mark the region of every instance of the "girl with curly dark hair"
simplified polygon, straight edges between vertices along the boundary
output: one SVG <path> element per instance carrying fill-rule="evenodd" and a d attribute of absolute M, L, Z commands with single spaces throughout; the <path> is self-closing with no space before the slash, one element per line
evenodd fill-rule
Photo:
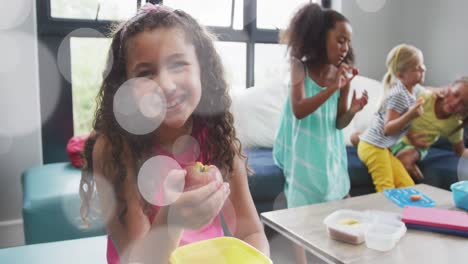
<path fill-rule="evenodd" d="M 342 14 L 330 9 L 323 9 L 319 4 L 306 4 L 294 14 L 286 31 L 282 33 L 281 40 L 287 44 L 291 61 L 291 94 L 287 100 L 278 132 L 275 141 L 273 153 L 275 163 L 283 170 L 286 182 L 284 190 L 288 208 L 341 199 L 348 195 L 350 184 L 347 168 L 347 159 L 346 150 L 341 129 L 347 126 L 358 111 L 362 110 L 367 103 L 367 91 L 358 99 L 354 91 L 350 106 L 348 108 L 348 95 L 352 78 L 359 72 L 351 66 L 354 58 L 351 46 L 351 39 L 352 31 L 350 23 Z M 295 246 L 296 258 L 298 263 L 306 263 L 304 250 Z"/>
<path fill-rule="evenodd" d="M 96 134 L 88 140 L 85 146 L 86 165 L 83 170 L 80 191 L 82 202 L 81 214 L 84 220 L 88 219 L 95 189 L 109 236 L 107 255 L 109 263 L 130 262 L 153 263 L 167 263 L 171 252 L 180 245 L 224 235 L 226 228 L 235 236 L 269 255 L 269 246 L 248 188 L 246 157 L 242 155 L 241 145 L 235 134 L 232 115 L 229 111 L 231 103 L 222 65 L 213 43 L 214 38 L 198 22 L 185 12 L 158 5 L 147 4 L 132 18 L 117 27 L 113 35 L 108 62 L 108 71 L 97 97 L 98 106 L 94 123 Z M 154 175 L 163 179 L 161 193 L 155 195 L 166 198 L 165 202 L 157 203 L 143 194 L 141 181 L 142 169 L 147 161 L 162 155 L 176 161 L 181 166 L 164 175 Z M 194 160 L 210 165 L 207 173 L 212 173 L 211 180 L 196 188 L 182 189 L 188 176 L 185 166 Z M 190 145 L 180 138 L 193 138 L 199 143 L 199 155 L 195 160 L 185 159 L 173 151 L 175 144 Z M 135 112 L 126 106 L 129 100 L 138 106 Z"/>

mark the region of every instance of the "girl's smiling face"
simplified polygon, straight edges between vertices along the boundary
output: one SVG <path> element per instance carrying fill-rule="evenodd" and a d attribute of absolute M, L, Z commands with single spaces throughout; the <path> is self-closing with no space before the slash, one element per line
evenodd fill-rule
<path fill-rule="evenodd" d="M 328 61 L 330 64 L 337 65 L 341 63 L 345 58 L 350 50 L 351 44 L 351 40 L 352 30 L 351 26 L 348 22 L 344 21 L 336 22 L 335 27 L 327 32 L 327 37 L 326 46 Z"/>
<path fill-rule="evenodd" d="M 468 112 L 468 83 L 459 82 L 447 88 L 447 91 L 443 99 L 443 110 L 445 113 L 452 114 L 460 113 L 461 114 Z"/>
<path fill-rule="evenodd" d="M 134 97 L 138 100 L 149 94 L 154 93 L 156 88 L 165 95 L 166 103 L 166 115 L 163 122 L 169 127 L 178 128 L 182 127 L 190 117 L 199 103 L 200 102 L 202 90 L 200 76 L 200 67 L 194 46 L 185 39 L 183 31 L 176 28 L 167 28 L 162 27 L 145 31 L 134 36 L 129 39 L 126 46 L 127 52 L 126 71 L 127 79 L 142 77 L 153 80 L 159 87 L 144 85 L 133 88 Z"/>

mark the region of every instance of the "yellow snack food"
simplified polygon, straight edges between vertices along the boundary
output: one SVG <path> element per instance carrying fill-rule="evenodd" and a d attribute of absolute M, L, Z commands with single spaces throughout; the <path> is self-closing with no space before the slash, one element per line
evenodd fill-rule
<path fill-rule="evenodd" d="M 340 220 L 338 223 L 338 224 L 345 225 L 353 225 L 361 223 L 358 220 L 354 219 L 342 219 L 344 220 Z"/>
<path fill-rule="evenodd" d="M 197 172 L 204 172 L 208 171 L 209 166 L 207 165 L 205 165 L 201 162 L 196 162 L 194 166 L 194 169 L 197 170 L 199 171 Z"/>

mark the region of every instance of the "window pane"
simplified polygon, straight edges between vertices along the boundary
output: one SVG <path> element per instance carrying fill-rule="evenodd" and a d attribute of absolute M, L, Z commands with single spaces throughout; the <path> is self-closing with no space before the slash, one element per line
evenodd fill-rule
<path fill-rule="evenodd" d="M 244 25 L 243 21 L 244 5 L 244 0 L 234 0 L 235 2 L 235 10 L 233 28 L 237 30 L 242 30 Z"/>
<path fill-rule="evenodd" d="M 129 18 L 136 13 L 136 0 L 121 0 L 117 1 L 113 0 L 81 0 L 77 1 L 63 0 L 51 0 L 51 16 L 55 18 L 85 19 L 95 20 L 97 16 L 97 20 L 124 20 Z"/>
<path fill-rule="evenodd" d="M 286 45 L 278 44 L 255 44 L 255 86 L 263 86 L 272 84 L 279 85 L 283 84 L 287 82 L 289 77 L 289 66 L 287 62 Z"/>
<path fill-rule="evenodd" d="M 214 43 L 217 50 L 220 55 L 225 69 L 227 82 L 233 89 L 241 89 L 246 88 L 246 44 L 237 42 L 221 42 L 219 41 Z"/>
<path fill-rule="evenodd" d="M 297 9 L 304 4 L 311 2 L 307 0 L 290 0 L 286 1 L 282 0 L 257 0 L 257 28 L 272 29 L 285 29 L 287 26 L 292 16 Z M 312 0 L 312 2 L 317 2 L 316 0 Z M 264 11 L 268 10 L 268 12 Z"/>
<path fill-rule="evenodd" d="M 81 38 L 73 37 L 70 39 L 71 57 L 72 86 L 74 134 L 78 135 L 90 133 L 96 105 L 95 99 L 102 81 L 102 75 L 104 68 L 108 50 L 110 46 L 111 40 L 103 38 Z"/>
<path fill-rule="evenodd" d="M 110 45 L 110 39 L 96 38 L 80 38 L 72 37 L 70 41 L 71 49 L 71 58 L 73 110 L 74 130 L 75 135 L 89 133 L 91 129 L 94 116 L 95 106 L 95 98 L 102 82 L 102 73 L 105 67 L 106 55 Z M 246 78 L 246 47 L 245 43 L 231 42 L 216 42 L 215 46 L 221 57 L 225 69 L 227 82 L 233 89 L 245 88 Z"/>
<path fill-rule="evenodd" d="M 175 9 L 180 9 L 185 11 L 189 13 L 197 19 L 201 24 L 210 26 L 231 27 L 231 20 L 232 0 L 164 0 L 163 3 Z"/>

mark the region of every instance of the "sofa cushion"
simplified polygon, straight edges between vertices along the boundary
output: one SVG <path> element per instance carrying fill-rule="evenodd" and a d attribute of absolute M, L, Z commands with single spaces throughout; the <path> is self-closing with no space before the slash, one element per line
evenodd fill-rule
<path fill-rule="evenodd" d="M 431 147 L 439 149 L 450 150 L 452 150 L 452 144 L 448 139 L 444 137 L 440 137 Z"/>
<path fill-rule="evenodd" d="M 23 208 L 23 217 L 25 240 L 26 244 L 41 243 L 93 236 L 105 234 L 104 228 L 101 222 L 98 218 L 91 219 L 91 228 L 83 228 L 80 216 L 80 199 L 78 191 L 81 176 L 80 170 L 72 166 L 69 162 L 48 164 L 29 169 L 22 174 Z"/>
<path fill-rule="evenodd" d="M 357 154 L 357 149 L 354 147 L 350 147 L 346 147 L 348 160 L 348 171 L 350 178 L 352 189 L 355 186 L 373 186 L 373 183 L 370 174 L 369 174 L 366 166 L 362 162 L 359 158 Z"/>
<path fill-rule="evenodd" d="M 248 177 L 249 187 L 256 205 L 259 201 L 272 201 L 277 198 L 280 193 L 283 192 L 284 180 L 283 174 L 279 167 L 276 166 L 273 160 L 271 148 L 257 148 L 255 149 L 251 149 L 246 151 L 249 166 L 254 170 L 254 174 Z"/>
<path fill-rule="evenodd" d="M 235 89 L 230 92 L 232 102 L 231 109 L 234 119 L 234 123 L 237 135 L 245 149 L 260 147 L 264 147 L 269 148 L 273 147 L 276 132 L 279 126 L 281 114 L 287 97 L 287 85 L 280 81 L 276 82 L 271 82 L 262 86 L 257 86 L 246 89 Z"/>
<path fill-rule="evenodd" d="M 464 131 L 464 139 L 465 147 L 468 147 L 468 129 L 465 128 Z"/>
<path fill-rule="evenodd" d="M 449 190 L 451 184 L 458 181 L 458 165 L 460 159 L 456 156 L 452 150 L 441 149 L 437 148 L 430 148 L 428 154 L 424 160 L 417 163 L 418 164 L 424 176 L 423 182 L 430 185 Z"/>
<path fill-rule="evenodd" d="M 348 105 L 350 104 L 352 97 L 353 91 L 356 91 L 357 96 L 360 97 L 364 89 L 368 92 L 368 103 L 363 110 L 357 113 L 348 126 L 343 129 L 344 138 L 346 146 L 352 146 L 350 139 L 351 134 L 356 131 L 363 131 L 367 128 L 368 124 L 373 118 L 374 114 L 378 109 L 380 105 L 382 98 L 384 89 L 382 83 L 376 80 L 371 79 L 363 76 L 358 75 L 352 80 L 350 92 L 348 98 Z"/>

